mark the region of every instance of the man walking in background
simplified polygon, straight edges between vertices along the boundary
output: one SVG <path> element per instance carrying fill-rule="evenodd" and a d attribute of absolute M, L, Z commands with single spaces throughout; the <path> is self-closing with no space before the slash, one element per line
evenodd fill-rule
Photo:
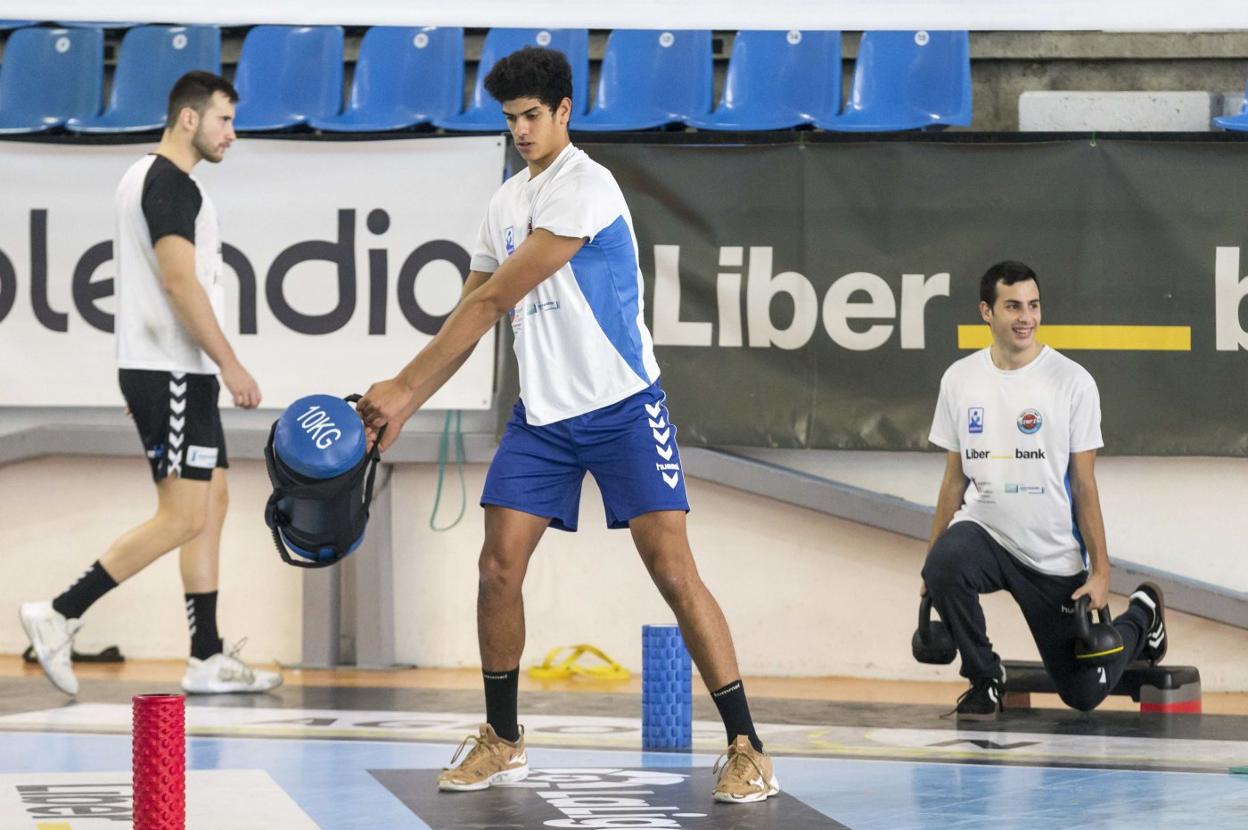
<path fill-rule="evenodd" d="M 218 371 L 236 406 L 251 409 L 262 400 L 258 385 L 240 363 L 223 332 L 224 305 L 220 232 L 214 205 L 190 172 L 199 161 L 220 162 L 235 137 L 232 121 L 238 94 L 224 78 L 199 70 L 182 76 L 171 89 L 166 126 L 158 149 L 130 166 L 116 190 L 114 255 L 117 271 L 116 351 L 121 391 L 140 435 L 157 490 L 156 515 L 119 537 L 79 580 L 51 601 L 23 603 L 20 619 L 44 672 L 56 687 L 70 696 L 79 692 L 71 661 L 73 639 L 88 608 L 106 593 L 170 551 L 179 547 L 191 652 L 181 688 L 192 693 L 252 692 L 273 689 L 281 683 L 280 674 L 248 668 L 237 656 L 237 646 L 227 654 L 216 625 L 220 537 L 228 504 L 226 447 L 218 408 Z"/>

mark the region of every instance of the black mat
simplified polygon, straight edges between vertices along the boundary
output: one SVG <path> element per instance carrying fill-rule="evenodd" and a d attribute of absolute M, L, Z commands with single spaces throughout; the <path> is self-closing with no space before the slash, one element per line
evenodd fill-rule
<path fill-rule="evenodd" d="M 706 768 L 677 767 L 638 769 L 585 768 L 569 769 L 534 769 L 526 782 L 469 793 L 441 793 L 436 788 L 437 770 L 369 770 L 370 774 L 433 830 L 514 830 L 556 827 L 647 826 L 689 830 L 817 830 L 847 827 L 784 793 L 754 804 L 718 804 L 711 799 L 712 778 Z M 619 822 L 603 825 L 601 819 L 615 818 Z"/>

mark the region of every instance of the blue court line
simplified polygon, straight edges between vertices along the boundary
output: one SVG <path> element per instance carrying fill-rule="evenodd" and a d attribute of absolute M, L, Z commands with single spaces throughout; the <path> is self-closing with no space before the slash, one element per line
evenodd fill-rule
<path fill-rule="evenodd" d="M 1248 824 L 1248 779 L 1236 776 L 1172 772 L 1080 769 L 903 761 L 777 757 L 777 774 L 786 792 L 855 830 L 898 830 L 902 828 L 976 828 L 1044 830 L 1059 826 L 1101 827 L 1160 826 L 1171 823 L 1189 828 L 1219 830 Z M 366 771 L 370 769 L 435 769 L 446 763 L 455 747 L 449 745 L 393 742 L 224 738 L 191 738 L 188 742 L 188 769 L 265 769 L 323 829 L 372 826 L 406 830 L 427 830 L 428 825 L 416 818 Z M 6 733 L 0 743 L 0 773 L 117 771 L 130 769 L 130 740 L 127 736 L 33 733 Z M 710 802 L 712 756 L 674 753 L 538 748 L 529 752 L 533 766 L 705 767 L 708 807 Z"/>

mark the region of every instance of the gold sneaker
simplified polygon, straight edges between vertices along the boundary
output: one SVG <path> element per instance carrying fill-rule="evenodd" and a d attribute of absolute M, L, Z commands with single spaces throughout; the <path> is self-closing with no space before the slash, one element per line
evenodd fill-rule
<path fill-rule="evenodd" d="M 438 788 L 442 791 L 475 791 L 485 789 L 496 783 L 505 783 L 523 780 L 529 773 L 524 743 L 523 726 L 519 738 L 514 744 L 499 737 L 487 722 L 479 726 L 479 734 L 466 737 L 450 760 L 453 766 L 470 741 L 475 743 L 459 765 L 446 768 L 438 777 Z"/>
<path fill-rule="evenodd" d="M 780 792 L 780 788 L 774 773 L 772 761 L 765 753 L 755 750 L 746 735 L 738 735 L 725 753 L 717 760 L 712 772 L 718 776 L 713 795 L 715 801 L 729 803 L 745 803 L 761 801 Z"/>

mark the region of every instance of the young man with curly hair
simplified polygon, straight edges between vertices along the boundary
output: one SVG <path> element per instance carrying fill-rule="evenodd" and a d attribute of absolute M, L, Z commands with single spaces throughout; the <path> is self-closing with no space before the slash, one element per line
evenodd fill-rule
<path fill-rule="evenodd" d="M 565 56 L 551 49 L 525 48 L 497 62 L 485 80 L 486 90 L 501 103 L 516 149 L 528 164 L 495 193 L 480 231 L 460 303 L 435 338 L 394 378 L 374 384 L 358 405 L 371 430 L 386 426 L 382 450 L 395 440 L 404 422 L 461 366 L 480 338 L 506 314 L 514 334 L 522 390 L 488 473 L 481 501 L 485 511 L 485 542 L 480 556 L 477 615 L 487 715 L 466 758 L 438 778 L 440 790 L 479 790 L 528 775 L 523 733 L 517 718 L 517 684 L 525 634 L 522 587 L 528 563 L 547 527 L 576 531 L 582 478 L 591 472 L 602 493 L 608 526 L 628 529 L 654 583 L 674 613 L 693 658 L 724 719 L 729 745 L 714 790 L 715 800 L 733 803 L 761 801 L 780 791 L 772 766 L 754 730 L 726 618 L 698 574 L 686 532 L 687 499 L 679 454 L 643 312 L 643 287 L 630 212 L 611 173 L 569 142 L 573 77 Z"/>

